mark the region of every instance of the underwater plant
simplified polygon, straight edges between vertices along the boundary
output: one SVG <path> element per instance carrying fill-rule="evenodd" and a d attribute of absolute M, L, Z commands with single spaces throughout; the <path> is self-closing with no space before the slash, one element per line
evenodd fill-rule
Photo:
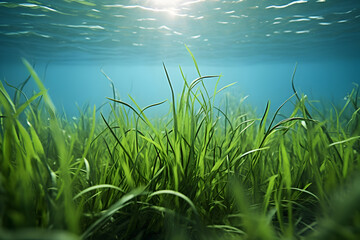
<path fill-rule="evenodd" d="M 190 82 L 180 70 L 184 83 L 181 93 L 177 97 L 165 65 L 164 70 L 171 94 L 170 111 L 165 117 L 152 119 L 147 117 L 146 111 L 165 103 L 164 101 L 141 108 L 132 97 L 131 104 L 116 98 L 116 89 L 112 83 L 113 95 L 109 100 L 110 113 L 105 115 L 87 106 L 80 110 L 79 117 L 70 119 L 56 110 L 46 89 L 33 68 L 27 61 L 23 61 L 30 74 L 24 83 L 19 86 L 7 85 L 15 90 L 14 98 L 10 97 L 2 83 L 0 83 L 0 239 L 283 239 L 356 239 L 360 236 L 359 181 L 360 142 L 359 105 L 358 86 L 353 90 L 343 108 L 339 110 L 334 108 L 335 116 L 324 117 L 308 99 L 296 91 L 294 81 L 295 70 L 292 80 L 294 94 L 271 115 L 269 101 L 261 118 L 257 118 L 245 104 L 233 101 L 227 96 L 217 105 L 215 99 L 219 93 L 227 89 L 231 84 L 218 89 L 221 77 L 201 75 L 196 60 L 188 48 L 199 77 Z M 31 77 L 39 87 L 39 92 L 28 98 L 22 90 Z M 295 108 L 288 118 L 280 116 L 281 107 L 292 102 Z M 212 79 L 218 79 L 215 88 L 210 92 L 203 83 Z"/>

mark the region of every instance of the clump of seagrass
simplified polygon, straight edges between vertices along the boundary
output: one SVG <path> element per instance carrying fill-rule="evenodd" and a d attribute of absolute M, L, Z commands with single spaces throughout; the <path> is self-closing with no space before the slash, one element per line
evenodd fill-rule
<path fill-rule="evenodd" d="M 147 110 L 165 104 L 166 100 L 141 108 L 132 97 L 130 103 L 117 99 L 116 89 L 109 76 L 103 72 L 112 85 L 113 95 L 108 105 L 109 113 L 97 113 L 96 108 L 86 107 L 80 111 L 79 117 L 70 119 L 58 113 L 46 89 L 33 68 L 27 61 L 23 60 L 30 75 L 20 86 L 6 85 L 16 91 L 12 99 L 0 82 L 0 239 L 7 239 L 244 239 L 356 239 L 360 232 L 357 188 L 360 156 L 359 152 L 360 140 L 359 99 L 357 86 L 349 95 L 346 103 L 341 110 L 334 108 L 335 117 L 321 117 L 320 110 L 295 90 L 294 79 L 296 68 L 292 77 L 293 95 L 271 114 L 269 101 L 261 118 L 257 118 L 246 111 L 242 104 L 229 102 L 227 97 L 225 106 L 214 99 L 231 85 L 218 89 L 221 76 L 205 76 L 201 74 L 194 56 L 188 48 L 199 77 L 190 82 L 180 70 L 184 83 L 181 93 L 176 97 L 169 74 L 164 64 L 165 77 L 170 88 L 171 98 L 169 114 L 161 118 L 151 119 L 146 114 Z M 39 92 L 28 98 L 22 90 L 31 77 L 39 87 Z M 283 106 L 292 102 L 295 108 L 288 118 L 280 114 Z M 207 89 L 205 81 L 218 79 L 212 92 Z"/>

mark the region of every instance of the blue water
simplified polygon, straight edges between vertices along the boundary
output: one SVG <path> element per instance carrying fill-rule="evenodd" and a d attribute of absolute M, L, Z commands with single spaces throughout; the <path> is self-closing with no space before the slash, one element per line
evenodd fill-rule
<path fill-rule="evenodd" d="M 299 91 L 315 100 L 329 101 L 338 104 L 344 103 L 344 98 L 353 88 L 353 83 L 360 83 L 360 0 L 354 0 L 270 0 L 238 0 L 231 1 L 209 0 L 193 0 L 97 1 L 93 0 L 21 1 L 0 1 L 0 79 L 16 85 L 25 80 L 28 74 L 20 59 L 24 57 L 35 66 L 58 109 L 63 109 L 73 116 L 77 111 L 76 102 L 80 107 L 87 103 L 98 106 L 107 101 L 105 97 L 112 97 L 112 91 L 101 69 L 113 80 L 119 93 L 118 98 L 129 102 L 129 93 L 142 106 L 170 98 L 170 94 L 162 65 L 163 61 L 166 65 L 177 93 L 183 84 L 179 69 L 180 64 L 190 81 L 198 76 L 191 58 L 185 47 L 185 43 L 196 57 L 202 75 L 222 74 L 220 87 L 233 82 L 238 82 L 229 91 L 238 98 L 248 96 L 245 101 L 262 111 L 269 99 L 274 109 L 292 94 L 290 79 L 296 63 L 298 64 L 295 82 Z M 37 87 L 30 82 L 25 93 L 29 94 Z M 206 81 L 210 90 L 215 83 L 216 79 Z"/>

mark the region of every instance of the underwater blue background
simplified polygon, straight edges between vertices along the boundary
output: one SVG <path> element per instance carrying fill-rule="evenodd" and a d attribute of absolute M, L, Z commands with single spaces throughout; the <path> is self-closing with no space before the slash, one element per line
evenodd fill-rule
<path fill-rule="evenodd" d="M 162 1 L 158 0 L 138 1 L 102 1 L 88 0 L 26 1 L 0 1 L 0 79 L 12 85 L 19 85 L 29 74 L 21 61 L 22 56 L 33 64 L 58 109 L 63 109 L 70 115 L 77 115 L 77 104 L 81 107 L 87 104 L 99 106 L 108 101 L 105 97 L 113 97 L 110 83 L 103 74 L 101 69 L 112 79 L 119 93 L 117 98 L 129 102 L 130 94 L 142 107 L 171 97 L 162 63 L 164 62 L 177 93 L 180 93 L 183 82 L 179 68 L 181 66 L 189 82 L 198 76 L 190 55 L 185 48 L 185 43 L 195 56 L 202 75 L 222 75 L 218 89 L 233 82 L 238 82 L 226 91 L 239 99 L 247 96 L 246 102 L 254 106 L 261 112 L 269 99 L 275 109 L 292 94 L 291 77 L 297 62 L 295 81 L 298 91 L 312 99 L 341 105 L 345 102 L 344 98 L 360 80 L 360 0 L 354 0 L 276 0 L 241 0 L 233 1 L 205 0 Z M 217 79 L 210 79 L 205 81 L 209 91 L 213 90 Z M 30 81 L 25 91 L 29 95 L 37 87 Z M 167 110 L 166 106 L 151 110 L 155 115 Z"/>

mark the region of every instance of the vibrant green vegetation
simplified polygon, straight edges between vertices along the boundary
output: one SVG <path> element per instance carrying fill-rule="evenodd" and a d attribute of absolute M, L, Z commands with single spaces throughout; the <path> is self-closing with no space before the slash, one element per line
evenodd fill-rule
<path fill-rule="evenodd" d="M 24 63 L 41 91 L 29 98 L 24 95 L 22 90 L 27 81 L 16 89 L 15 97 L 11 98 L 1 83 L 0 93 L 0 239 L 357 239 L 360 235 L 360 181 L 359 177 L 360 147 L 360 118 L 358 88 L 354 89 L 343 108 L 339 110 L 333 109 L 325 119 L 306 97 L 297 94 L 293 83 L 294 95 L 284 104 L 294 104 L 294 109 L 291 115 L 280 120 L 279 109 L 271 116 L 269 102 L 262 117 L 258 119 L 250 115 L 243 104 L 226 99 L 222 106 L 215 106 L 215 95 L 227 87 L 209 92 L 203 83 L 209 78 L 220 80 L 220 76 L 202 76 L 194 59 L 199 78 L 190 83 L 183 75 L 184 87 L 178 98 L 173 91 L 171 82 L 164 66 L 172 96 L 169 114 L 162 119 L 150 120 L 146 115 L 147 108 L 156 108 L 161 102 L 141 108 L 135 102 L 127 103 L 110 98 L 111 113 L 107 116 L 96 113 L 96 109 L 85 108 L 78 118 L 69 119 L 57 113 L 45 88 L 30 64 L 24 59 Z"/>

